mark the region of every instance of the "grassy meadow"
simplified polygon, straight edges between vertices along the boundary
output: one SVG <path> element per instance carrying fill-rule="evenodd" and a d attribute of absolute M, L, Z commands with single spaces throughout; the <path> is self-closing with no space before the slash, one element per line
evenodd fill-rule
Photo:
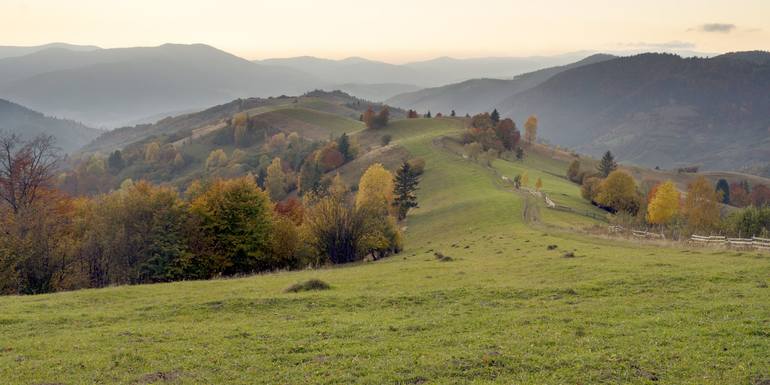
<path fill-rule="evenodd" d="M 405 251 L 388 259 L 327 269 L 286 272 L 232 279 L 107 288 L 36 296 L 0 298 L 0 383 L 5 384 L 220 384 L 757 384 L 770 378 L 770 255 L 712 249 L 665 248 L 655 245 L 588 237 L 570 229 L 602 224 L 601 220 L 579 213 L 597 210 L 579 199 L 579 188 L 561 177 L 567 164 L 533 153 L 523 162 L 493 161 L 494 170 L 463 158 L 438 142 L 441 136 L 456 134 L 463 126 L 453 119 L 397 120 L 376 135 L 365 131 L 355 134 L 361 143 L 375 143 L 380 134 L 391 134 L 394 145 L 428 161 L 419 192 L 420 208 L 413 211 L 406 222 Z M 499 175 L 511 177 L 523 171 L 528 173 L 531 187 L 540 176 L 544 191 L 556 202 L 576 209 L 576 213 L 554 211 L 503 184 Z M 284 290 L 293 284 L 315 278 L 332 285 L 329 290 L 289 293 Z M 536 205 L 539 214 L 536 221 L 523 221 L 524 205 Z M 293 119 L 310 119 L 304 110 L 292 110 Z"/>

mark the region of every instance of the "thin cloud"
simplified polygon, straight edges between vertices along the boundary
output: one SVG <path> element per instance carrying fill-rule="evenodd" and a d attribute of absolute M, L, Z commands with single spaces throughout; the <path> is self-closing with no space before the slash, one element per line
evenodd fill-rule
<path fill-rule="evenodd" d="M 683 41 L 670 41 L 668 42 L 662 42 L 658 43 L 652 42 L 642 42 L 620 43 L 619 45 L 623 47 L 637 48 L 656 49 L 695 49 L 695 43 Z"/>
<path fill-rule="evenodd" d="M 726 23 L 707 23 L 699 26 L 694 29 L 701 32 L 714 33 L 729 33 L 735 30 L 738 27 L 734 24 Z"/>

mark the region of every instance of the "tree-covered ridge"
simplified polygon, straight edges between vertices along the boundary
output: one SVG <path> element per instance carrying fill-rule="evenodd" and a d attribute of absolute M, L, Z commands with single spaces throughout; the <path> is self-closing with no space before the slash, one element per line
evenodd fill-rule
<path fill-rule="evenodd" d="M 127 179 L 116 189 L 90 196 L 72 197 L 56 187 L 56 165 L 59 161 L 50 138 L 42 137 L 33 141 L 23 141 L 14 136 L 0 136 L 0 190 L 3 232 L 0 236 L 0 275 L 4 278 L 0 290 L 4 293 L 33 294 L 90 287 L 208 278 L 358 261 L 368 256 L 376 260 L 402 250 L 402 236 L 396 220 L 404 219 L 409 208 L 415 207 L 416 169 L 407 175 L 412 179 L 406 187 L 380 164 L 370 165 L 353 191 L 343 183 L 339 175 L 325 180 L 322 176 L 355 156 L 346 135 L 296 159 L 306 160 L 302 166 L 315 168 L 316 174 L 287 177 L 282 159 L 292 159 L 292 145 L 302 146 L 299 136 L 279 134 L 272 136 L 265 149 L 276 154 L 263 177 L 251 174 L 233 178 L 213 177 L 192 181 L 182 194 L 175 188 Z M 156 162 L 173 157 L 163 154 L 161 146 L 147 146 L 143 161 Z M 220 150 L 212 153 L 206 167 L 218 167 L 227 154 Z M 126 161 L 117 150 L 108 160 L 109 167 L 118 167 Z M 396 204 L 395 197 L 410 194 L 407 206 Z M 235 116 L 235 128 L 248 124 L 245 116 Z M 290 182 L 296 195 L 288 197 Z"/>

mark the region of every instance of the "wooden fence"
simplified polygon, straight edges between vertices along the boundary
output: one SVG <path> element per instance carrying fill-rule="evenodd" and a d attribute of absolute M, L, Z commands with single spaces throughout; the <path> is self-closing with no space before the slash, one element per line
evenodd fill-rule
<path fill-rule="evenodd" d="M 664 234 L 660 233 L 656 233 L 640 230 L 633 230 L 629 230 L 631 235 L 637 238 L 646 239 L 659 239 L 663 240 L 666 239 Z M 623 226 L 617 225 L 610 225 L 608 228 L 609 233 L 625 233 L 627 230 Z"/>
<path fill-rule="evenodd" d="M 691 235 L 690 242 L 707 245 L 724 245 L 729 247 L 742 248 L 749 248 L 766 250 L 770 250 L 770 239 L 756 237 L 748 238 L 731 238 L 723 236 L 709 236 Z"/>

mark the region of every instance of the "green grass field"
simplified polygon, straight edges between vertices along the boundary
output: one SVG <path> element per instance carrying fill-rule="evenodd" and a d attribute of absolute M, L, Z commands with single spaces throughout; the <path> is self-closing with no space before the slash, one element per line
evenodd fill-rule
<path fill-rule="evenodd" d="M 770 256 L 751 252 L 674 248 L 587 237 L 568 228 L 596 223 L 596 219 L 539 207 L 541 221 L 525 223 L 522 216 L 524 197 L 504 184 L 492 170 L 436 144 L 437 137 L 457 133 L 463 126 L 451 119 L 397 121 L 384 131 L 360 133 L 362 143 L 389 132 L 395 143 L 428 161 L 419 196 L 421 206 L 408 217 L 405 251 L 382 261 L 326 269 L 289 272 L 234 279 L 109 288 L 37 296 L 0 298 L 0 384 L 178 383 L 303 384 L 753 384 L 770 379 Z M 580 200 L 578 188 L 557 175 L 564 169 L 544 155 L 533 155 L 523 162 L 494 161 L 496 171 L 510 177 L 527 170 L 531 186 L 539 175 L 546 191 L 555 201 L 584 210 L 594 210 Z M 315 277 L 331 284 L 331 290 L 285 294 L 289 285 Z M 437 261 L 436 252 L 452 257 L 452 261 Z"/>

